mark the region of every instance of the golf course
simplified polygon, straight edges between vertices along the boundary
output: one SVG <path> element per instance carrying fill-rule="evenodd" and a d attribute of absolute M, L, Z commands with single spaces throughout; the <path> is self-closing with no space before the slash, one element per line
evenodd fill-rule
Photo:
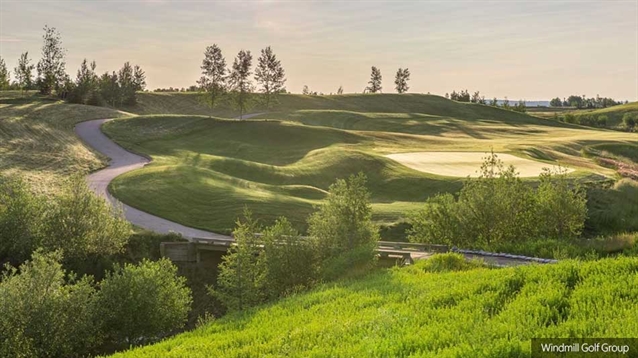
<path fill-rule="evenodd" d="M 152 158 L 151 164 L 117 177 L 109 187 L 111 193 L 128 205 L 187 226 L 225 234 L 230 232 L 244 208 L 250 209 L 256 217 L 269 224 L 280 216 L 286 216 L 301 230 L 305 230 L 305 219 L 325 197 L 329 186 L 337 179 L 361 172 L 366 174 L 371 194 L 374 220 L 379 224 L 391 226 L 404 220 L 406 214 L 419 208 L 427 198 L 438 193 L 458 191 L 467 176 L 475 176 L 486 154 L 492 151 L 503 158 L 505 165 L 514 164 L 525 181 L 534 182 L 545 167 L 568 172 L 569 177 L 581 182 L 599 181 L 616 176 L 614 170 L 599 165 L 584 153 L 587 148 L 603 145 L 620 146 L 635 145 L 638 135 L 556 122 L 485 105 L 455 102 L 438 96 L 413 94 L 401 95 L 386 94 L 326 96 L 280 95 L 278 104 L 271 109 L 249 119 L 221 118 L 232 111 L 223 108 L 202 116 L 209 109 L 196 102 L 194 94 L 142 93 L 136 108 L 126 110 L 143 114 L 111 121 L 103 125 L 103 131 L 115 142 L 129 150 Z M 174 103 L 173 112 L 158 103 Z"/>
<path fill-rule="evenodd" d="M 176 357 L 508 357 L 609 356 L 638 357 L 638 324 L 638 51 L 626 42 L 638 34 L 638 7 L 624 1 L 191 1 L 6 1 L 0 0 L 0 339 L 0 358 Z"/>

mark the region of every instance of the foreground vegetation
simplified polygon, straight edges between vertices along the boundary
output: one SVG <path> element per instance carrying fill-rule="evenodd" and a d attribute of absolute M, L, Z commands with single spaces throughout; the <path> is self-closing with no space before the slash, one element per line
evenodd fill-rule
<path fill-rule="evenodd" d="M 477 268 L 468 271 L 434 273 L 429 271 L 456 267 L 462 260 L 442 257 L 431 261 L 422 261 L 412 267 L 375 272 L 367 276 L 326 285 L 310 293 L 297 295 L 271 305 L 230 315 L 197 329 L 152 346 L 117 355 L 117 357 L 184 356 L 200 357 L 221 356 L 229 357 L 278 355 L 311 357 L 316 356 L 449 356 L 493 357 L 498 356 L 529 356 L 531 337 L 632 337 L 638 334 L 636 302 L 638 298 L 637 283 L 638 258 L 607 259 L 593 262 L 568 261 L 553 265 L 498 269 Z M 440 259 L 453 263 L 435 265 Z"/>
<path fill-rule="evenodd" d="M 86 356 L 155 340 L 185 325 L 190 310 L 191 290 L 185 284 L 186 278 L 177 276 L 177 268 L 167 260 L 149 261 L 146 257 L 158 259 L 159 253 L 152 254 L 151 245 L 157 250 L 159 243 L 152 235 L 146 236 L 132 233 L 130 225 L 104 198 L 97 197 L 87 186 L 83 176 L 71 176 L 55 194 L 34 193 L 26 183 L 18 178 L 0 177 L 0 262 L 4 263 L 0 277 L 0 357 L 67 357 Z"/>
<path fill-rule="evenodd" d="M 571 187 L 564 172 L 555 173 L 548 169 L 540 177 L 540 183 L 536 189 L 525 185 L 516 173 L 516 168 L 512 166 L 506 168 L 496 154 L 492 153 L 486 157 L 479 172 L 480 176 L 474 180 L 467 180 L 456 199 L 452 194 L 440 194 L 428 199 L 424 208 L 412 215 L 411 241 L 444 244 L 464 247 L 481 246 L 488 248 L 505 243 L 526 242 L 534 239 L 567 240 L 579 237 L 582 232 L 587 214 L 587 203 L 585 192 L 579 187 Z"/>
<path fill-rule="evenodd" d="M 3 313 L 0 319 L 0 355 L 4 357 L 81 357 L 154 340 L 185 324 L 191 301 L 191 291 L 184 285 L 185 279 L 177 276 L 176 268 L 166 259 L 154 262 L 144 261 L 138 265 L 115 266 L 115 270 L 97 284 L 88 275 L 79 278 L 63 269 L 61 250 L 45 254 L 37 250 L 31 260 L 24 263 L 18 268 L 6 267 L 0 282 L 0 309 Z"/>

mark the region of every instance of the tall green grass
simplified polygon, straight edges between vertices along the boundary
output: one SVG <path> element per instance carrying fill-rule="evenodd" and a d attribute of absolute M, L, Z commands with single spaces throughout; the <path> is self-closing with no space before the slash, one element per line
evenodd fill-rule
<path fill-rule="evenodd" d="M 297 295 L 270 305 L 226 316 L 188 333 L 182 334 L 155 345 L 115 355 L 119 357 L 244 357 L 267 356 L 316 357 L 400 357 L 415 356 L 438 357 L 507 357 L 530 356 L 530 339 L 536 337 L 634 337 L 638 335 L 638 258 L 607 259 L 589 262 L 567 261 L 552 265 L 497 269 L 463 267 L 467 271 L 448 271 L 457 267 L 452 258 L 445 258 L 435 271 L 426 260 L 411 267 L 374 272 L 365 277 L 326 285 L 309 293 Z"/>

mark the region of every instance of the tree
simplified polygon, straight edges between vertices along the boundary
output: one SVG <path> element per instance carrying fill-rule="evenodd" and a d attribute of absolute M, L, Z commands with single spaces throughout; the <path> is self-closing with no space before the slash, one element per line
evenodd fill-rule
<path fill-rule="evenodd" d="M 513 106 L 512 110 L 518 112 L 525 113 L 527 109 L 526 108 L 526 103 L 524 100 L 520 100 Z"/>
<path fill-rule="evenodd" d="M 119 71 L 117 75 L 120 94 L 119 98 L 122 104 L 129 105 L 134 105 L 136 102 L 136 92 L 144 89 L 146 84 L 144 71 L 138 66 L 132 66 L 127 61 Z"/>
<path fill-rule="evenodd" d="M 459 94 L 458 101 L 463 102 L 470 102 L 470 95 L 468 90 L 466 89 L 467 90 L 462 90 Z"/>
<path fill-rule="evenodd" d="M 570 106 L 578 108 L 582 108 L 584 106 L 584 102 L 583 97 L 575 95 L 571 95 L 567 98 L 567 102 L 569 105 Z"/>
<path fill-rule="evenodd" d="M 42 49 L 42 57 L 37 66 L 37 70 L 38 76 L 37 81 L 37 85 L 41 93 L 47 95 L 51 94 L 53 90 L 58 90 L 63 84 L 66 76 L 64 59 L 65 51 L 62 47 L 61 37 L 59 32 L 53 27 L 49 27 L 45 25 L 44 29 L 45 33 L 43 36 L 44 43 Z"/>
<path fill-rule="evenodd" d="M 110 75 L 107 71 L 100 77 L 99 84 L 99 90 L 102 97 L 105 101 L 113 107 L 117 106 L 120 101 L 120 90 L 118 78 L 117 74 L 113 71 Z"/>
<path fill-rule="evenodd" d="M 0 357 L 79 357 L 92 355 L 94 349 L 100 342 L 99 325 L 93 298 L 95 290 L 90 279 L 75 280 L 74 276 L 65 272 L 60 263 L 62 256 L 60 252 L 44 253 L 36 250 L 31 260 L 24 263 L 17 269 L 8 265 L 0 280 L 0 343 Z"/>
<path fill-rule="evenodd" d="M 472 94 L 471 101 L 473 103 L 480 103 L 481 99 L 480 93 L 481 92 L 477 91 Z"/>
<path fill-rule="evenodd" d="M 271 98 L 285 88 L 284 86 L 286 81 L 285 72 L 279 60 L 278 61 L 270 46 L 269 46 L 262 50 L 261 51 L 261 56 L 259 57 L 257 66 L 255 70 L 255 80 L 262 86 L 261 91 L 265 94 L 266 108 L 270 108 Z"/>
<path fill-rule="evenodd" d="M 498 105 L 498 101 L 496 97 L 495 97 L 490 101 L 489 105 L 495 107 L 499 106 Z"/>
<path fill-rule="evenodd" d="M 409 87 L 407 83 L 409 81 L 410 77 L 410 73 L 408 68 L 403 69 L 399 68 L 396 74 L 395 81 L 396 89 L 398 93 L 404 93 L 408 91 Z"/>
<path fill-rule="evenodd" d="M 31 64 L 28 56 L 28 52 L 26 52 L 21 55 L 19 60 L 18 65 L 14 70 L 14 74 L 16 78 L 17 83 L 23 93 L 28 90 L 32 88 L 33 84 L 33 76 L 32 72 L 36 65 Z"/>
<path fill-rule="evenodd" d="M 134 67 L 134 72 L 133 76 L 134 84 L 136 91 L 144 91 L 146 87 L 146 78 L 145 73 L 141 68 L 140 66 L 136 65 Z M 133 100 L 136 101 L 136 97 L 134 97 Z"/>
<path fill-rule="evenodd" d="M 82 176 L 78 175 L 72 177 L 65 183 L 61 193 L 50 204 L 45 220 L 45 229 L 39 245 L 50 251 L 62 249 L 66 259 L 83 258 L 90 254 L 98 254 L 107 255 L 121 252 L 126 244 L 131 233 L 130 223 L 122 215 L 121 210 L 115 210 L 107 200 L 94 194 L 88 187 Z"/>
<path fill-rule="evenodd" d="M 381 72 L 380 71 L 377 67 L 373 66 L 372 65 L 371 72 L 371 78 L 369 82 L 368 81 L 369 86 L 367 87 L 366 88 L 369 93 L 374 93 L 381 92 L 382 88 L 381 84 L 382 78 Z"/>
<path fill-rule="evenodd" d="M 240 110 L 240 120 L 243 116 L 243 115 L 250 104 L 250 95 L 253 89 L 252 83 L 249 78 L 251 76 L 252 56 L 250 51 L 241 50 L 238 54 L 234 61 L 230 77 L 230 81 L 234 94 L 236 107 Z"/>
<path fill-rule="evenodd" d="M 550 106 L 555 107 L 562 107 L 562 101 L 558 96 L 550 101 Z"/>
<path fill-rule="evenodd" d="M 150 261 L 145 259 L 138 265 L 126 264 L 122 266 L 116 265 L 113 272 L 107 274 L 100 284 L 100 290 L 97 295 L 96 302 L 102 323 L 102 328 L 105 334 L 111 341 L 118 342 L 125 348 L 158 339 L 167 334 L 183 327 L 186 322 L 192 301 L 191 291 L 186 285 L 186 279 L 177 274 L 177 268 L 167 259 L 162 259 L 158 261 Z"/>
<path fill-rule="evenodd" d="M 69 97 L 69 101 L 73 103 L 79 103 L 83 104 L 87 103 L 89 98 L 93 93 L 98 91 L 98 77 L 95 71 L 96 67 L 95 61 L 88 64 L 86 59 L 84 59 L 78 72 L 76 78 L 74 89 Z"/>
<path fill-rule="evenodd" d="M 346 180 L 340 179 L 330 186 L 327 199 L 308 220 L 309 227 L 308 232 L 315 242 L 321 265 L 322 275 L 326 278 L 333 278 L 341 274 L 346 270 L 355 266 L 371 263 L 375 256 L 375 250 L 379 239 L 378 228 L 372 223 L 372 212 L 369 198 L 370 194 L 366 187 L 366 177 L 362 172 L 357 175 L 352 175 Z"/>
<path fill-rule="evenodd" d="M 342 95 L 343 93 L 343 87 L 340 85 L 337 91 L 337 95 Z"/>
<path fill-rule="evenodd" d="M 211 294 L 220 300 L 228 310 L 239 310 L 259 304 L 265 300 L 263 287 L 264 283 L 264 272 L 263 261 L 259 259 L 258 254 L 261 249 L 256 234 L 261 230 L 249 211 L 245 210 L 243 220 L 238 220 L 233 235 L 236 245 L 231 247 L 228 253 L 222 258 L 222 262 L 219 266 L 219 273 L 216 287 L 211 290 Z"/>
<path fill-rule="evenodd" d="M 10 83 L 10 73 L 7 68 L 4 59 L 0 57 L 0 90 L 5 90 L 9 89 Z"/>
<path fill-rule="evenodd" d="M 306 85 L 304 85 L 302 90 L 302 94 L 305 95 L 310 95 L 311 93 L 308 86 Z"/>
<path fill-rule="evenodd" d="M 198 82 L 202 90 L 205 91 L 205 103 L 212 109 L 214 109 L 219 100 L 226 90 L 227 74 L 226 62 L 219 47 L 215 43 L 211 46 L 208 46 L 205 51 L 204 58 L 200 67 L 202 71 L 202 76 Z"/>

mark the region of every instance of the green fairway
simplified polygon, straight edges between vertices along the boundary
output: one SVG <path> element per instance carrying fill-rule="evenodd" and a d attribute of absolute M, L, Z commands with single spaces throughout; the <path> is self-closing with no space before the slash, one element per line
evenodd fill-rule
<path fill-rule="evenodd" d="M 236 218 L 246 205 L 260 218 L 270 221 L 281 215 L 287 216 L 303 229 L 306 217 L 325 195 L 327 189 L 336 179 L 363 171 L 367 174 L 373 195 L 376 216 L 380 221 L 393 222 L 403 215 L 406 209 L 415 207 L 415 201 L 423 201 L 428 196 L 440 191 L 454 191 L 460 188 L 461 180 L 430 176 L 410 169 L 373 152 L 382 147 L 388 150 L 408 141 L 389 135 L 372 136 L 325 128 L 309 127 L 292 123 L 272 121 L 228 121 L 198 117 L 139 117 L 129 120 L 112 122 L 104 126 L 106 132 L 121 144 L 133 150 L 150 154 L 155 161 L 142 170 L 129 173 L 118 178 L 112 183 L 111 191 L 125 202 L 155 214 L 192 226 L 228 233 Z M 147 133 L 152 128 L 161 128 L 167 135 Z"/>
<path fill-rule="evenodd" d="M 599 166 L 592 160 L 581 156 L 581 148 L 594 144 L 636 142 L 638 135 L 561 124 L 491 107 L 453 102 L 437 96 L 419 95 L 382 95 L 304 96 L 282 95 L 277 111 L 262 115 L 267 118 L 238 121 L 196 116 L 142 116 L 109 122 L 102 129 L 125 148 L 152 156 L 154 162 L 143 169 L 120 176 L 111 184 L 111 191 L 126 203 L 151 213 L 194 227 L 228 234 L 245 206 L 268 223 L 280 215 L 286 216 L 301 229 L 305 229 L 305 219 L 324 196 L 330 184 L 336 180 L 361 171 L 368 176 L 375 221 L 390 224 L 401 220 L 408 212 L 417 208 L 430 196 L 440 192 L 456 192 L 461 186 L 463 178 L 444 177 L 413 170 L 384 156 L 391 153 L 427 151 L 449 151 L 504 152 L 553 165 L 560 164 L 575 170 L 570 176 L 583 179 L 614 175 L 613 170 Z M 296 109 L 302 106 L 349 108 L 336 110 Z M 288 121 L 274 120 L 280 116 Z"/>
<path fill-rule="evenodd" d="M 122 112 L 106 108 L 72 104 L 31 94 L 24 96 L 18 91 L 1 91 L 0 96 L 0 175 L 17 174 L 24 176 L 37 191 L 46 191 L 56 187 L 59 180 L 73 173 L 85 173 L 103 167 L 103 159 L 85 147 L 75 135 L 73 129 L 75 124 L 82 121 L 105 118 L 114 118 L 124 116 Z"/>
<path fill-rule="evenodd" d="M 428 261 L 422 261 L 411 267 L 380 271 L 359 279 L 327 284 L 309 293 L 296 295 L 267 306 L 228 315 L 191 332 L 185 333 L 156 344 L 115 355 L 119 357 L 245 357 L 268 356 L 313 357 L 401 357 L 412 356 L 435 357 L 517 357 L 530 355 L 530 339 L 534 337 L 635 337 L 638 333 L 638 311 L 635 303 L 638 298 L 638 258 L 619 258 L 588 262 L 565 261 L 559 264 L 502 269 L 476 269 L 458 272 L 427 273 Z"/>

